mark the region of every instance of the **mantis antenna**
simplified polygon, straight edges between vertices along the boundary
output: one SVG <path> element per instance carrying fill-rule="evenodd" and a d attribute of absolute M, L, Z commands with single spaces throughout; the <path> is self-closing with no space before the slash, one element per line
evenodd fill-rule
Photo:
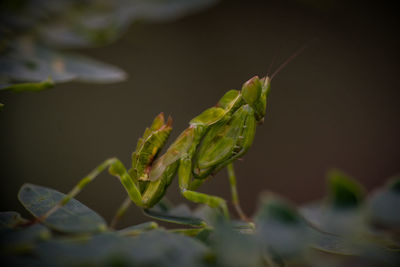
<path fill-rule="evenodd" d="M 317 40 L 317 38 L 315 38 L 310 41 L 302 46 L 298 49 L 288 58 L 274 71 L 270 77 L 270 80 L 272 80 L 282 69 L 286 67 L 287 63 L 288 64 L 304 51 L 305 49 L 309 47 L 311 43 Z M 269 69 L 267 75 L 267 77 L 269 73 Z M 272 66 L 272 63 L 271 64 Z"/>

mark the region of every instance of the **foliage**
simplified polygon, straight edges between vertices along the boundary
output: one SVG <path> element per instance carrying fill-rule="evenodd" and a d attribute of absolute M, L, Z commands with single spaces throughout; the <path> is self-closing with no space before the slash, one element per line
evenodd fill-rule
<path fill-rule="evenodd" d="M 216 2 L 216 0 L 164 0 L 87 0 L 83 1 L 73 0 L 23 0 L 17 1 L 9 0 L 0 2 L 0 37 L 0 90 L 25 91 L 37 91 L 50 88 L 56 83 L 75 81 L 105 83 L 111 83 L 124 80 L 127 76 L 125 72 L 119 68 L 96 60 L 73 53 L 60 51 L 66 49 L 73 49 L 105 45 L 114 41 L 122 35 L 132 23 L 141 21 L 154 22 L 161 22 L 175 19 L 184 15 L 206 7 Z M 0 104 L 1 109 L 4 104 Z"/>
<path fill-rule="evenodd" d="M 172 206 L 164 201 L 145 213 L 157 218 L 171 221 L 170 217 L 176 218 L 173 222 L 183 224 L 183 229 L 165 229 L 153 221 L 118 230 L 107 227 L 104 220 L 95 212 L 78 201 L 73 199 L 42 222 L 22 218 L 17 212 L 1 212 L 0 217 L 0 234 L 1 262 L 5 264 L 37 266 L 181 266 L 296 266 L 300 265 L 325 266 L 333 266 L 358 263 L 364 266 L 395 266 L 400 262 L 399 221 L 400 194 L 398 188 L 400 177 L 393 178 L 383 187 L 370 194 L 360 193 L 365 191 L 355 180 L 338 171 L 331 171 L 328 176 L 328 196 L 321 201 L 297 207 L 281 197 L 268 192 L 262 195 L 258 210 L 253 218 L 255 224 L 227 219 L 207 206 L 200 206 L 192 211 L 185 205 Z M 18 196 L 21 203 L 35 218 L 39 218 L 51 207 L 59 202 L 65 195 L 52 189 L 26 183 L 21 189 Z"/>

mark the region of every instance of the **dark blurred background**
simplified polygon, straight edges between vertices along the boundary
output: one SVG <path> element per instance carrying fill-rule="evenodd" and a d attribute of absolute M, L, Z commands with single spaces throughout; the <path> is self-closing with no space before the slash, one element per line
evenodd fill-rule
<path fill-rule="evenodd" d="M 338 168 L 359 180 L 369 191 L 383 184 L 387 178 L 400 172 L 399 75 L 399 43 L 398 38 L 399 20 L 394 7 L 385 2 L 347 1 L 288 0 L 284 1 L 223 1 L 215 6 L 172 22 L 162 23 L 135 23 L 119 41 L 105 47 L 82 49 L 79 52 L 123 68 L 129 75 L 129 80 L 120 83 L 105 85 L 74 83 L 57 85 L 55 89 L 36 93 L 1 93 L 1 100 L 6 106 L 0 114 L 1 211 L 16 210 L 24 213 L 17 199 L 17 192 L 21 185 L 27 182 L 54 188 L 66 193 L 85 175 L 106 158 L 116 156 L 129 166 L 131 154 L 139 137 L 159 112 L 171 115 L 175 121 L 171 141 L 188 125 L 188 121 L 205 109 L 214 105 L 228 89 L 240 89 L 243 82 L 255 75 L 264 76 L 273 59 L 275 68 L 301 46 L 310 43 L 307 49 L 287 66 L 273 81 L 265 123 L 258 127 L 254 144 L 243 159 L 235 165 L 238 178 L 239 195 L 245 212 L 250 215 L 256 210 L 260 192 L 269 190 L 282 195 L 299 204 L 321 198 L 326 192 L 326 172 L 332 168 Z M 110 220 L 119 204 L 125 197 L 125 192 L 118 180 L 104 173 L 79 195 L 78 199 Z M 222 172 L 202 186 L 201 191 L 231 199 L 226 172 Z M 121 226 L 149 220 L 134 206 L 123 221 Z M 181 197 L 175 180 L 166 194 L 174 203 L 188 202 Z"/>

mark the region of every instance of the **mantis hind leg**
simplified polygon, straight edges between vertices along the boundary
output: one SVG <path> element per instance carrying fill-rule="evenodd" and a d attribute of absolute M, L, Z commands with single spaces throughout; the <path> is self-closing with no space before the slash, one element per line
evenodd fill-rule
<path fill-rule="evenodd" d="M 126 213 L 128 209 L 131 205 L 132 204 L 132 200 L 131 200 L 130 196 L 127 196 L 118 209 L 113 218 L 110 224 L 110 228 L 115 228 L 115 227 L 120 220 Z"/>
<path fill-rule="evenodd" d="M 248 216 L 244 213 L 241 207 L 238 195 L 237 185 L 236 180 L 236 176 L 234 170 L 233 163 L 231 163 L 227 165 L 227 169 L 229 180 L 231 190 L 232 198 L 232 202 L 235 208 L 235 209 L 239 216 L 241 220 L 249 222 L 251 221 Z M 208 178 L 204 179 L 196 179 L 191 182 L 188 189 L 192 191 L 196 190 L 199 186 L 203 184 Z"/>
<path fill-rule="evenodd" d="M 250 220 L 245 214 L 242 209 L 240 205 L 237 189 L 236 180 L 236 176 L 234 170 L 233 163 L 229 163 L 227 166 L 227 170 L 231 189 L 232 199 L 233 204 L 240 218 L 245 221 L 250 221 Z"/>

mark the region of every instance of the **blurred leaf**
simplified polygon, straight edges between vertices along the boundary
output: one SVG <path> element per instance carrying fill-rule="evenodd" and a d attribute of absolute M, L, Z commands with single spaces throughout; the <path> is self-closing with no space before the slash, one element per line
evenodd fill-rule
<path fill-rule="evenodd" d="M 60 47 L 84 47 L 109 43 L 113 41 L 117 38 L 133 23 L 137 21 L 162 22 L 175 19 L 205 8 L 215 4 L 219 0 L 100 0 L 31 0 L 19 1 L 10 0 L 4 1 L 0 4 L 0 21 L 3 26 L 0 30 L 9 37 L 22 32 L 29 32 L 35 34 L 38 42 Z"/>
<path fill-rule="evenodd" d="M 138 266 L 149 266 L 152 264 L 156 266 L 200 266 L 204 256 L 209 250 L 200 242 L 194 239 L 182 235 L 169 233 L 162 230 L 153 230 L 155 231 L 150 231 L 135 237 L 136 244 L 136 248 L 132 250 L 138 252 L 134 254 L 135 260 Z"/>
<path fill-rule="evenodd" d="M 394 230 L 400 231 L 400 192 L 399 188 L 400 182 L 400 177 L 394 177 L 388 184 L 385 188 L 380 189 L 376 191 L 369 197 L 368 202 L 368 209 L 371 220 L 375 223 L 386 228 Z"/>
<path fill-rule="evenodd" d="M 206 226 L 206 222 L 201 219 L 202 218 L 195 217 L 189 207 L 185 204 L 181 204 L 174 207 L 170 207 L 162 203 L 157 205 L 150 209 L 143 209 L 144 214 L 152 218 L 155 218 L 163 221 L 181 224 L 201 227 Z"/>
<path fill-rule="evenodd" d="M 313 225 L 322 231 L 332 234 L 345 236 L 351 234 L 354 238 L 357 234 L 361 234 L 367 230 L 366 227 L 367 227 L 365 219 L 363 210 L 358 208 L 348 209 L 338 209 L 333 206 L 329 205 L 325 202 L 320 203 L 316 202 L 317 203 L 306 204 L 299 208 L 299 210 L 304 217 Z"/>
<path fill-rule="evenodd" d="M 361 234 L 366 231 L 367 226 L 365 220 L 364 212 L 362 208 L 362 202 L 364 195 L 364 189 L 356 181 L 345 174 L 337 170 L 333 170 L 328 173 L 328 195 L 325 201 L 311 203 L 302 206 L 299 210 L 304 217 L 313 225 L 319 229 L 327 233 L 344 236 L 351 235 L 354 237 Z"/>
<path fill-rule="evenodd" d="M 334 207 L 342 209 L 355 207 L 359 205 L 363 199 L 364 195 L 364 190 L 362 186 L 355 180 L 342 172 L 338 170 L 333 170 L 328 173 L 329 193 L 329 201 Z"/>
<path fill-rule="evenodd" d="M 0 250 L 3 252 L 15 254 L 25 253 L 31 251 L 36 243 L 50 238 L 51 234 L 48 228 L 43 225 L 39 224 L 35 224 L 24 228 L 16 229 L 9 229 L 6 231 L 0 231 Z"/>
<path fill-rule="evenodd" d="M 67 204 L 49 216 L 43 223 L 44 223 L 51 228 L 57 231 L 68 233 L 79 233 L 96 232 L 104 230 L 106 227 L 106 223 L 103 218 L 98 215 L 98 214 L 75 199 L 71 199 Z M 18 194 L 18 198 L 22 204 L 31 214 L 37 218 L 43 215 L 53 207 L 57 205 L 66 195 L 55 190 L 48 188 L 31 184 L 24 184 L 21 188 Z"/>
<path fill-rule="evenodd" d="M 165 21 L 174 19 L 209 6 L 217 2 L 218 0 L 90 0 L 81 1 L 77 0 L 25 0 L 19 1 L 9 0 L 0 2 L 0 35 L 4 38 L 0 39 L 0 83 L 7 84 L 18 82 L 38 82 L 50 77 L 57 83 L 71 81 L 100 82 L 105 83 L 123 81 L 127 75 L 119 68 L 84 57 L 60 52 L 51 47 L 68 48 L 87 47 L 106 44 L 113 42 L 135 21 Z M 21 85 L 16 87 L 17 91 L 24 91 L 28 89 L 27 83 L 22 90 Z M 40 87 L 30 87 L 30 91 Z"/>
<path fill-rule="evenodd" d="M 132 23 L 138 21 L 159 22 L 163 22 L 175 19 L 182 16 L 207 7 L 219 1 L 215 0 L 166 0 L 162 1 L 156 0 L 115 0 L 113 1 L 90 1 L 91 5 L 75 7 L 66 15 L 60 17 L 52 23 L 41 26 L 38 30 L 40 38 L 49 44 L 61 47 L 83 47 L 93 45 L 100 45 L 110 43 L 122 35 Z"/>
<path fill-rule="evenodd" d="M 19 225 L 20 224 L 25 223 L 28 221 L 25 219 L 23 219 L 19 213 L 12 211 L 8 211 L 6 212 L 0 212 L 0 230 L 6 228 L 13 228 Z"/>
<path fill-rule="evenodd" d="M 92 266 L 99 266 L 106 261 L 106 260 L 114 255 L 122 258 L 122 255 L 125 255 L 134 242 L 130 239 L 124 238 L 112 233 L 103 233 L 105 234 L 96 235 L 92 237 L 81 237 L 66 239 L 56 239 L 45 242 L 38 245 L 35 250 L 35 253 L 40 260 L 44 263 L 51 266 L 81 266 L 85 265 Z"/>
<path fill-rule="evenodd" d="M 319 229 L 313 227 L 309 227 L 311 237 L 310 246 L 318 250 L 329 253 L 341 255 L 357 255 L 360 251 L 350 241 L 340 236 L 320 231 Z"/>
<path fill-rule="evenodd" d="M 262 244 L 272 253 L 284 258 L 290 258 L 299 256 L 307 249 L 311 239 L 310 233 L 307 225 L 300 215 L 292 205 L 285 200 L 271 193 L 268 193 L 263 195 L 261 202 L 261 206 L 258 211 L 256 217 L 256 230 L 257 236 Z"/>
<path fill-rule="evenodd" d="M 158 228 L 158 224 L 155 222 L 146 222 L 141 224 L 140 224 L 133 226 L 132 226 L 119 230 L 118 233 L 119 234 L 123 236 L 135 236 L 145 231 L 153 230 L 154 229 Z"/>
<path fill-rule="evenodd" d="M 397 176 L 390 178 L 387 184 L 388 188 L 394 192 L 398 194 L 400 194 L 400 175 L 397 175 Z"/>
<path fill-rule="evenodd" d="M 210 246 L 213 250 L 215 262 L 217 266 L 255 266 L 267 266 L 263 251 L 254 235 L 243 234 L 234 229 L 234 225 L 219 214 L 215 214 L 213 221 L 214 230 L 213 233 L 202 233 L 207 234 L 206 239 Z"/>
<path fill-rule="evenodd" d="M 40 82 L 34 83 L 19 83 L 7 85 L 0 85 L 0 90 L 10 90 L 15 92 L 32 91 L 40 91 L 48 89 L 53 87 L 54 85 L 53 81 L 49 78 L 45 80 Z"/>
<path fill-rule="evenodd" d="M 1 78 L 6 81 L 31 81 L 36 82 L 44 80 L 50 77 L 56 83 L 76 80 L 81 81 L 106 83 L 107 82 L 116 82 L 124 80 L 126 75 L 123 71 L 116 67 L 102 63 L 96 61 L 88 58 L 71 54 L 57 52 L 41 46 L 34 45 L 30 39 L 21 39 L 15 45 L 13 49 L 0 58 L 0 70 Z M 40 86 L 48 87 L 51 83 L 45 82 Z M 23 91 L 18 89 L 19 85 L 14 85 L 17 91 Z"/>
<path fill-rule="evenodd" d="M 80 266 L 84 265 L 97 266 L 192 266 L 198 266 L 203 256 L 207 251 L 206 247 L 199 242 L 190 238 L 181 235 L 173 234 L 160 230 L 154 230 L 141 234 L 135 238 L 121 236 L 113 233 L 107 233 L 96 235 L 90 238 L 85 239 L 55 240 L 39 244 L 36 253 L 43 262 L 55 266 Z"/>

